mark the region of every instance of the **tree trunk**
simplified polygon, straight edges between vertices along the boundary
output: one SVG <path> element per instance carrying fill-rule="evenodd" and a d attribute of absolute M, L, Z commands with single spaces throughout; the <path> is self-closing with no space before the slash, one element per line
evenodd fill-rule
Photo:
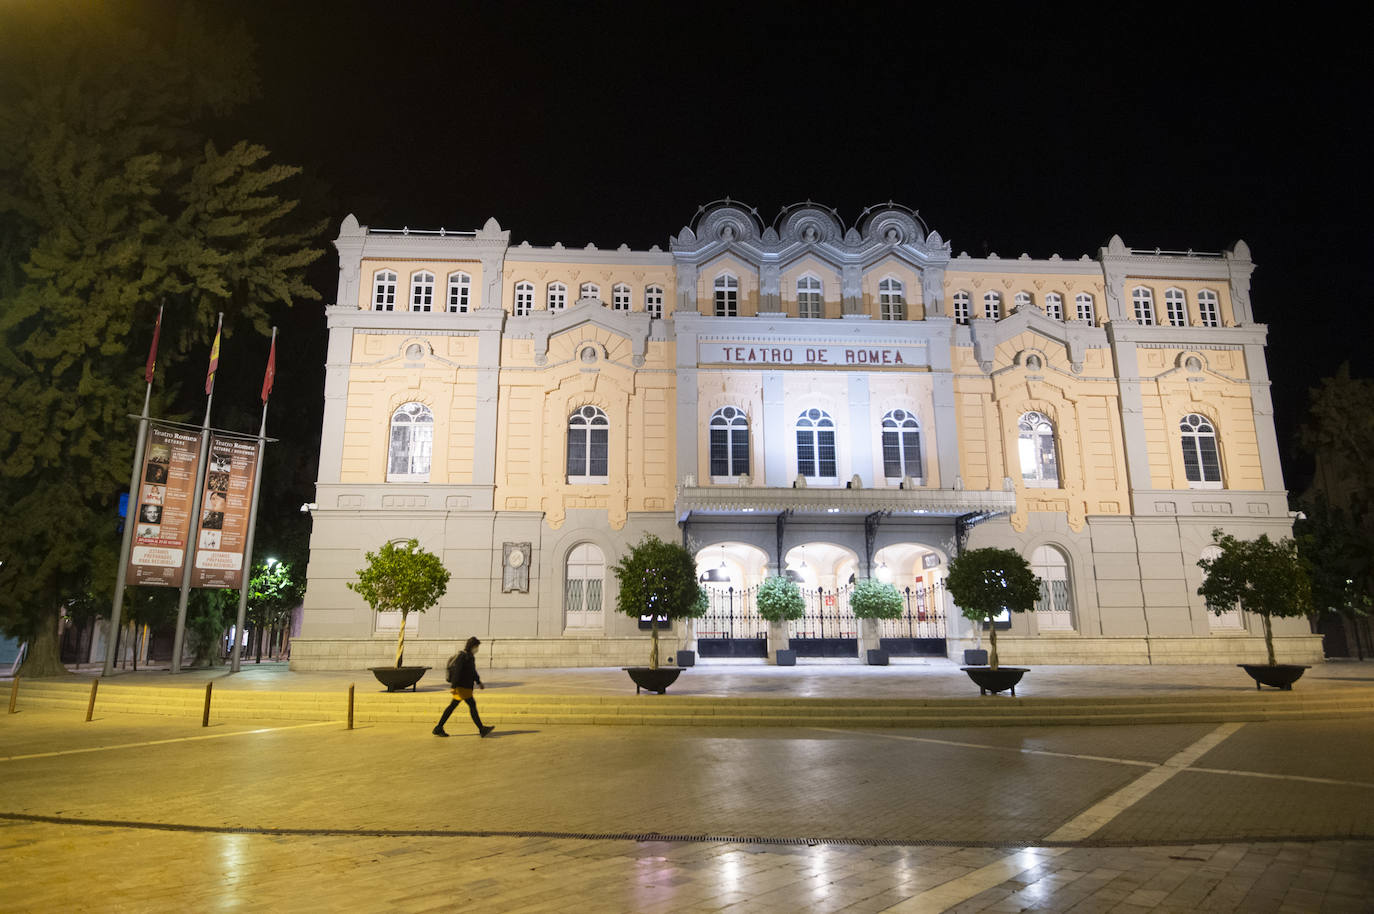
<path fill-rule="evenodd" d="M 67 671 L 60 658 L 58 636 L 60 613 L 55 606 L 52 610 L 44 612 L 40 618 L 19 673 L 26 678 L 46 677 L 67 675 Z"/>
<path fill-rule="evenodd" d="M 261 664 L 264 633 L 261 625 L 260 625 L 256 627 L 255 652 L 255 663 Z"/>
<path fill-rule="evenodd" d="M 1264 627 L 1265 639 L 1268 657 L 1268 664 L 1272 666 L 1276 665 L 1276 657 L 1273 644 L 1271 618 L 1266 614 L 1262 616 Z"/>
<path fill-rule="evenodd" d="M 996 635 L 996 626 L 995 619 L 990 615 L 987 617 L 988 621 L 990 641 L 989 664 L 991 669 L 998 669 L 999 664 L 998 657 Z"/>
<path fill-rule="evenodd" d="M 649 665 L 650 669 L 659 669 L 659 645 L 657 621 L 657 615 L 651 616 L 651 647 Z"/>
<path fill-rule="evenodd" d="M 402 667 L 406 623 L 408 614 L 404 613 L 402 615 L 400 628 L 398 634 L 397 648 L 396 652 L 395 667 L 398 669 Z"/>

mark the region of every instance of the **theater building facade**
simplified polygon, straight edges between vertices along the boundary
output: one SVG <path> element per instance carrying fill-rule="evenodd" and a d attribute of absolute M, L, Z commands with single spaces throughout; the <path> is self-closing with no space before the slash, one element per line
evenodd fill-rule
<path fill-rule="evenodd" d="M 493 666 L 594 666 L 642 663 L 647 655 L 646 622 L 617 613 L 614 566 L 645 533 L 687 544 L 712 601 L 707 617 L 666 631 L 667 648 L 695 648 L 701 660 L 765 658 L 788 646 L 802 658 L 854 659 L 880 647 L 891 657 L 959 656 L 980 639 L 942 587 L 948 563 L 961 549 L 994 545 L 1024 554 L 1044 582 L 1038 607 L 998 624 L 1004 663 L 1228 663 L 1264 657 L 1261 621 L 1236 612 L 1215 616 L 1195 593 L 1216 527 L 1244 538 L 1291 534 L 1265 363 L 1266 328 L 1251 313 L 1251 255 L 1243 242 L 1220 254 L 1131 249 L 1116 236 L 1094 255 L 1074 259 L 959 255 L 912 210 L 892 203 L 868 208 L 852 224 L 810 202 L 783 209 L 771 223 L 729 199 L 701 208 L 662 251 L 516 244 L 494 219 L 475 232 L 368 229 L 349 216 L 340 228 L 338 302 L 327 308 L 329 335 L 321 453 L 302 629 L 291 656 L 294 669 L 356 669 L 387 662 L 399 620 L 374 613 L 345 585 L 381 543 L 414 538 L 443 560 L 453 579 L 440 604 L 407 624 L 407 660 L 435 664 L 475 633 Z M 807 598 L 806 619 L 772 628 L 758 618 L 753 595 L 767 574 L 793 577 Z M 904 597 L 902 619 L 859 626 L 847 605 L 853 583 L 869 576 L 893 583 Z M 1300 619 L 1274 623 L 1281 660 L 1320 661 L 1320 642 Z"/>

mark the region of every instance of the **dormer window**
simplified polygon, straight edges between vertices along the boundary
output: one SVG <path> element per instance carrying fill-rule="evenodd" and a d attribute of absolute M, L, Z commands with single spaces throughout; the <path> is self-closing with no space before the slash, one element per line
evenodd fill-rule
<path fill-rule="evenodd" d="M 377 271 L 374 277 L 374 290 L 373 309 L 379 311 L 394 311 L 397 286 L 397 273 L 387 270 Z"/>
<path fill-rule="evenodd" d="M 623 283 L 619 283 L 613 286 L 612 295 L 612 309 L 616 311 L 629 311 L 631 307 L 631 291 L 629 286 Z"/>
<path fill-rule="evenodd" d="M 803 276 L 797 282 L 798 318 L 822 318 L 822 286 L 820 280 L 813 276 Z"/>
<path fill-rule="evenodd" d="M 471 277 L 465 272 L 456 272 L 449 275 L 448 280 L 447 310 L 451 313 L 467 313 L 470 308 Z"/>
<path fill-rule="evenodd" d="M 412 277 L 411 294 L 411 312 L 428 312 L 432 310 L 435 280 L 434 274 L 426 271 L 416 272 Z"/>
<path fill-rule="evenodd" d="M 714 314 L 718 317 L 731 317 L 738 316 L 739 282 L 733 274 L 725 273 L 717 277 L 714 282 Z"/>
<path fill-rule="evenodd" d="M 904 285 L 900 280 L 889 277 L 879 281 L 879 302 L 880 320 L 906 320 L 906 307 L 904 295 Z"/>
<path fill-rule="evenodd" d="M 556 282 L 550 283 L 547 287 L 547 309 L 550 311 L 561 311 L 566 307 L 567 301 L 567 287 L 562 283 Z"/>

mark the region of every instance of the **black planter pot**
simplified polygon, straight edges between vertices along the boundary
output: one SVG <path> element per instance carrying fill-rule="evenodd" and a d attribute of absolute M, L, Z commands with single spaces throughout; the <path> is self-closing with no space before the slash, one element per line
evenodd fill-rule
<path fill-rule="evenodd" d="M 1255 680 L 1257 690 L 1266 685 L 1288 691 L 1292 691 L 1292 683 L 1299 679 L 1310 666 L 1306 665 L 1282 664 L 1271 665 L 1265 664 L 1237 664 L 1242 668 Z"/>
<path fill-rule="evenodd" d="M 667 688 L 678 678 L 682 671 L 681 667 L 660 667 L 656 669 L 647 667 L 623 668 L 629 675 L 636 686 L 636 693 L 645 690 L 665 694 Z"/>
<path fill-rule="evenodd" d="M 988 662 L 988 651 L 985 649 L 964 649 L 963 654 L 964 664 L 968 666 L 986 666 Z"/>
<path fill-rule="evenodd" d="M 868 665 L 889 665 L 889 655 L 887 651 L 879 649 L 868 649 L 866 659 Z"/>
<path fill-rule="evenodd" d="M 797 654 L 795 649 L 778 649 L 775 651 L 776 657 L 776 666 L 796 666 L 797 658 Z"/>
<path fill-rule="evenodd" d="M 426 666 L 420 667 L 404 666 L 399 668 L 393 667 L 376 667 L 370 668 L 377 680 L 385 686 L 388 693 L 409 688 L 414 692 L 417 683 L 430 668 Z"/>
<path fill-rule="evenodd" d="M 990 692 L 995 693 L 1009 690 L 1012 696 L 1015 697 L 1015 686 L 1029 669 L 1023 668 L 999 666 L 996 670 L 990 667 L 982 666 L 978 667 L 960 667 L 980 689 L 980 695 L 985 695 Z"/>
<path fill-rule="evenodd" d="M 676 654 L 676 661 L 678 666 L 683 668 L 695 666 L 696 652 L 691 650 L 679 650 Z"/>

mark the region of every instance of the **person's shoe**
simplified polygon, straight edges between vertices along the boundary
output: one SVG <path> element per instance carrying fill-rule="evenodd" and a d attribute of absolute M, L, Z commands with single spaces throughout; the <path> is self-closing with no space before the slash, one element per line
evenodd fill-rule
<path fill-rule="evenodd" d="M 440 737 L 447 737 L 450 735 L 440 726 L 436 726 L 432 731 L 433 735 Z"/>
<path fill-rule="evenodd" d="M 493 731 L 495 727 L 491 725 L 487 725 L 479 728 L 479 733 L 480 737 L 485 737 Z"/>

